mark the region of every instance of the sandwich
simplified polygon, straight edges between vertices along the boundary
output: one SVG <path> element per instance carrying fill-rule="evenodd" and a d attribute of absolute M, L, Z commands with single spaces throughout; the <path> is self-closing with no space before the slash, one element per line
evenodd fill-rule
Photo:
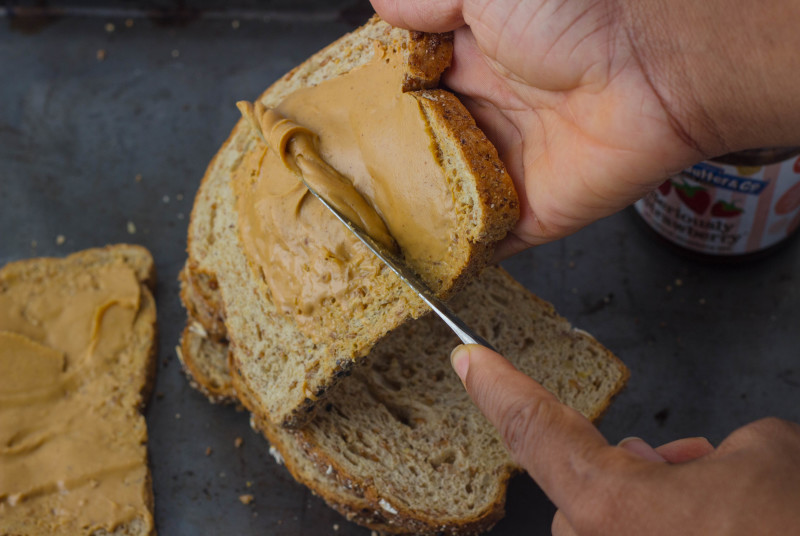
<path fill-rule="evenodd" d="M 519 368 L 592 420 L 600 416 L 628 378 L 627 368 L 592 336 L 574 328 L 549 305 L 531 294 L 500 268 L 487 266 L 494 246 L 519 218 L 518 198 L 498 154 L 455 95 L 435 87 L 453 52 L 449 34 L 422 34 L 391 27 L 376 17 L 306 60 L 267 89 L 255 102 L 240 105 L 244 115 L 212 161 L 197 193 L 189 228 L 187 261 L 181 273 L 181 295 L 188 317 L 178 353 L 191 383 L 213 402 L 241 404 L 250 411 L 252 427 L 265 436 L 293 476 L 348 519 L 381 532 L 404 534 L 478 534 L 502 518 L 507 482 L 520 469 L 510 458 L 498 434 L 473 405 L 449 365 L 449 352 L 459 341 L 396 276 L 373 256 L 305 190 L 277 148 L 284 147 L 266 114 L 274 111 L 307 131 L 322 159 L 341 174 L 378 215 L 400 255 L 441 298 Z"/>

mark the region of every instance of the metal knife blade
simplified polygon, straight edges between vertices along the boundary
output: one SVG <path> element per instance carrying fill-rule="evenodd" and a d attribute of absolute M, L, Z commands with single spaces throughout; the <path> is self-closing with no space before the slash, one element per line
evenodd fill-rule
<path fill-rule="evenodd" d="M 311 193 L 318 199 L 363 243 L 382 261 L 392 270 L 453 330 L 464 344 L 479 344 L 496 351 L 492 345 L 466 325 L 446 304 L 436 297 L 423 281 L 400 259 L 356 225 L 345 216 L 314 189 L 301 176 L 300 178 Z"/>

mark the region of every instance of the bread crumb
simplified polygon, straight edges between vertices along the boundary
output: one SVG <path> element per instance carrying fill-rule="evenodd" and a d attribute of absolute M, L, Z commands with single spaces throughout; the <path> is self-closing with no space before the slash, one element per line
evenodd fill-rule
<path fill-rule="evenodd" d="M 280 452 L 273 446 L 271 445 L 269 449 L 269 453 L 275 460 L 278 465 L 283 465 L 284 461 L 282 456 Z"/>
<path fill-rule="evenodd" d="M 334 531 L 338 531 L 339 529 L 339 525 L 337 524 L 333 524 L 333 529 Z"/>
<path fill-rule="evenodd" d="M 55 241 L 57 245 L 62 245 L 65 243 L 66 239 L 64 235 L 58 234 Z"/>
<path fill-rule="evenodd" d="M 96 53 L 96 58 L 98 61 L 102 61 L 106 59 L 106 50 L 104 49 L 98 49 Z"/>
<path fill-rule="evenodd" d="M 134 23 L 134 20 L 131 18 L 129 18 L 125 20 L 125 27 L 129 28 L 133 27 Z"/>
<path fill-rule="evenodd" d="M 706 300 L 703 298 L 702 298 L 698 300 L 698 302 L 700 305 L 704 305 L 706 304 Z"/>
<path fill-rule="evenodd" d="M 382 498 L 381 500 L 380 498 L 379 504 L 383 510 L 384 510 L 391 514 L 396 515 L 398 512 L 389 502 Z"/>
<path fill-rule="evenodd" d="M 115 30 L 115 26 L 114 24 L 109 22 L 105 24 L 105 31 L 108 33 L 113 33 Z"/>
<path fill-rule="evenodd" d="M 135 180 L 137 183 L 142 181 L 142 175 L 140 174 L 136 174 L 135 176 Z"/>
<path fill-rule="evenodd" d="M 205 456 L 209 456 L 211 455 L 213 451 L 211 447 L 209 446 L 207 446 L 205 450 Z"/>
<path fill-rule="evenodd" d="M 183 195 L 179 193 L 179 194 L 176 195 L 176 199 L 179 201 L 182 201 L 183 199 Z"/>
<path fill-rule="evenodd" d="M 253 485 L 252 481 L 246 481 L 246 484 L 245 484 L 247 488 L 253 487 L 251 486 Z"/>
<path fill-rule="evenodd" d="M 176 413 L 175 415 L 175 419 L 179 419 L 181 418 L 181 414 L 180 413 Z"/>
<path fill-rule="evenodd" d="M 136 228 L 135 224 L 131 221 L 128 221 L 127 224 L 127 232 L 132 235 L 136 233 Z"/>
<path fill-rule="evenodd" d="M 241 447 L 243 443 L 243 439 L 240 437 L 236 437 L 234 441 L 234 444 L 235 448 L 239 448 Z"/>
<path fill-rule="evenodd" d="M 198 322 L 194 322 L 189 326 L 189 331 L 203 338 L 207 338 L 208 334 L 204 327 Z"/>
<path fill-rule="evenodd" d="M 38 244 L 36 240 L 32 240 L 31 242 L 31 246 L 32 248 L 36 248 Z"/>
<path fill-rule="evenodd" d="M 671 292 L 672 291 L 672 287 L 671 285 L 667 285 L 665 288 L 665 289 L 667 292 Z"/>
<path fill-rule="evenodd" d="M 163 203 L 167 204 L 168 203 L 170 202 L 170 197 L 168 195 L 164 195 L 162 199 Z"/>
<path fill-rule="evenodd" d="M 371 531 L 371 535 L 369 536 L 379 536 L 379 534 L 375 531 L 373 531 L 375 530 Z"/>
<path fill-rule="evenodd" d="M 251 504 L 254 500 L 254 496 L 251 494 L 244 494 L 239 496 L 239 500 L 242 504 L 247 505 Z"/>
<path fill-rule="evenodd" d="M 178 58 L 180 54 L 179 50 L 175 49 L 173 49 L 171 53 L 171 56 L 174 58 Z"/>
<path fill-rule="evenodd" d="M 681 287 L 683 283 L 682 279 L 678 278 L 676 278 L 674 282 L 676 286 Z"/>
<path fill-rule="evenodd" d="M 184 215 L 182 212 L 177 214 L 177 218 L 180 220 L 183 220 L 184 219 Z"/>
<path fill-rule="evenodd" d="M 238 29 L 240 26 L 240 21 L 238 20 L 233 20 L 231 24 L 232 28 L 234 29 Z"/>
<path fill-rule="evenodd" d="M 224 472 L 220 472 L 218 476 L 221 478 L 225 478 L 226 477 L 226 473 Z"/>

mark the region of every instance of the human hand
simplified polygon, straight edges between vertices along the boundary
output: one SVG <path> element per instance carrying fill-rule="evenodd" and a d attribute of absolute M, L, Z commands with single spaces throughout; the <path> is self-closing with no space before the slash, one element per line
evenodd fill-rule
<path fill-rule="evenodd" d="M 760 420 L 734 431 L 715 449 L 700 437 L 682 440 L 653 449 L 641 440 L 626 441 L 620 446 L 610 446 L 595 427 L 579 413 L 564 405 L 537 383 L 517 370 L 498 354 L 478 345 L 458 346 L 452 355 L 453 366 L 476 404 L 499 431 L 515 461 L 525 468 L 559 509 L 553 521 L 553 536 L 594 535 L 624 535 L 800 534 L 800 425 L 773 418 Z"/>
<path fill-rule="evenodd" d="M 521 200 L 521 220 L 498 249 L 496 261 L 528 247 L 562 237 L 595 220 L 618 211 L 658 186 L 667 176 L 705 157 L 758 144 L 787 142 L 773 108 L 787 115 L 786 128 L 795 133 L 799 113 L 786 114 L 791 102 L 792 85 L 786 84 L 786 96 L 764 77 L 771 71 L 761 57 L 795 55 L 783 41 L 784 54 L 771 54 L 758 39 L 780 44 L 785 32 L 800 35 L 793 22 L 786 29 L 768 16 L 773 7 L 750 2 L 675 0 L 528 0 L 371 0 L 377 12 L 390 23 L 421 31 L 455 31 L 453 64 L 443 81 L 460 96 L 483 130 L 495 144 L 514 181 Z M 778 70 L 782 89 L 787 77 L 798 77 L 790 69 Z M 787 19 L 785 6 L 774 5 L 778 21 Z M 736 39 L 721 39 L 719 34 L 736 27 Z M 740 60 L 755 50 L 759 55 L 750 62 Z M 765 37 L 757 32 L 767 25 Z"/>

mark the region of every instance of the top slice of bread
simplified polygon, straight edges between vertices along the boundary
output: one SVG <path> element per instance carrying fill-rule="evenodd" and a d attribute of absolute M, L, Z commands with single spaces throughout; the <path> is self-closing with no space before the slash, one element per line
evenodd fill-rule
<path fill-rule="evenodd" d="M 125 336 L 124 345 L 112 355 L 100 354 L 109 365 L 101 378 L 95 378 L 97 370 L 81 368 L 74 389 L 83 391 L 90 382 L 102 381 L 107 390 L 102 397 L 94 401 L 104 416 L 111 410 L 123 413 L 116 417 L 126 428 L 120 437 L 109 438 L 108 449 L 116 442 L 123 442 L 139 452 L 141 464 L 129 469 L 127 485 L 132 486 L 136 494 L 141 493 L 144 509 L 112 530 L 100 529 L 90 531 L 75 524 L 81 512 L 63 512 L 59 515 L 46 515 L 57 509 L 59 492 L 37 496 L 41 506 L 34 517 L 25 511 L 25 498 L 15 507 L 0 497 L 0 534 L 33 535 L 90 534 L 94 536 L 148 536 L 156 534 L 153 519 L 153 496 L 146 452 L 147 431 L 144 417 L 141 413 L 148 398 L 155 376 L 156 338 L 156 307 L 152 292 L 155 285 L 155 271 L 153 259 L 148 251 L 140 246 L 121 244 L 81 251 L 64 258 L 35 258 L 10 263 L 0 269 L 0 297 L 7 292 L 14 293 L 21 283 L 33 284 L 31 294 L 25 301 L 31 302 L 37 299 L 36 293 L 45 283 L 55 280 L 64 282 L 61 296 L 50 295 L 47 302 L 51 306 L 63 300 L 68 304 L 74 293 L 92 284 L 92 276 L 108 266 L 122 263 L 132 270 L 140 284 L 139 308 L 131 329 Z M 97 496 L 98 501 L 115 500 L 113 496 Z M 0 324 L 0 330 L 9 329 Z M 65 398 L 64 403 L 69 403 L 71 399 Z M 101 486 L 95 493 L 102 493 Z M 19 434 L 24 438 L 26 431 Z"/>
<path fill-rule="evenodd" d="M 195 200 L 188 236 L 189 272 L 201 282 L 193 288 L 202 294 L 203 283 L 219 285 L 226 335 L 235 349 L 233 365 L 239 372 L 237 390 L 247 393 L 260 414 L 275 423 L 291 427 L 305 423 L 320 398 L 363 357 L 379 339 L 408 319 L 427 312 L 425 305 L 387 268 L 379 266 L 377 275 L 359 282 L 360 303 L 346 307 L 330 305 L 321 324 L 326 327 L 310 335 L 299 329 L 295 319 L 281 313 L 272 301 L 269 289 L 242 247 L 231 179 L 249 151 L 264 150 L 258 136 L 243 119 L 237 125 L 209 166 Z M 259 99 L 266 107 L 274 107 L 296 89 L 316 85 L 367 63 L 371 58 L 375 40 L 400 52 L 405 62 L 405 86 L 418 102 L 430 128 L 425 133 L 437 149 L 447 185 L 456 203 L 455 257 L 422 277 L 440 282 L 436 291 L 445 296 L 469 281 L 486 264 L 494 243 L 506 234 L 518 217 L 518 202 L 510 179 L 492 146 L 457 99 L 446 91 L 423 88 L 435 85 L 442 70 L 449 64 L 453 44 L 447 35 L 422 34 L 394 28 L 376 18 L 319 52 L 272 85 Z M 220 335 L 219 323 L 206 314 L 206 329 Z M 184 299 L 193 283 L 184 279 Z M 419 210 L 437 210 L 435 206 Z"/>
<path fill-rule="evenodd" d="M 349 519 L 382 532 L 426 534 L 474 534 L 487 529 L 502 517 L 507 479 L 518 469 L 511 461 L 497 433 L 474 406 L 449 366 L 449 351 L 459 341 L 437 317 L 429 316 L 404 324 L 374 347 L 366 363 L 333 389 L 326 405 L 302 430 L 285 430 L 254 414 L 253 423 L 279 451 L 292 474 Z M 491 337 L 497 348 L 519 368 L 590 419 L 598 418 L 628 378 L 627 368 L 597 341 L 556 314 L 552 306 L 532 295 L 500 268 L 491 267 L 452 300 L 452 307 L 463 319 Z M 195 369 L 215 369 L 223 384 L 227 350 L 224 344 L 199 339 L 199 330 L 184 332 L 184 360 Z M 209 379 L 194 377 L 201 384 Z"/>

